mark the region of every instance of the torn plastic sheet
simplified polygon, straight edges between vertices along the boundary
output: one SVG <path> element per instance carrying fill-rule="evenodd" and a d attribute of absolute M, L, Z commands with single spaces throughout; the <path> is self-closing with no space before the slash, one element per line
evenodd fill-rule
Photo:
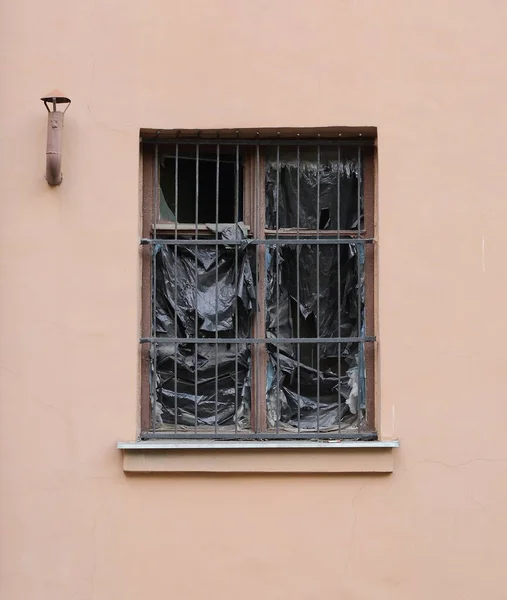
<path fill-rule="evenodd" d="M 208 246 L 193 246 L 190 239 L 187 246 L 160 245 L 156 247 L 156 336 L 188 338 L 203 337 L 202 343 L 158 343 L 156 347 L 156 397 L 155 414 L 160 428 L 177 422 L 178 426 L 245 425 L 249 422 L 250 350 L 246 344 L 228 344 L 227 338 L 249 336 L 250 318 L 255 304 L 254 270 L 254 249 L 241 246 Z M 244 239 L 244 229 L 239 224 L 219 227 L 220 239 Z M 217 344 L 206 343 L 206 337 L 215 338 L 217 333 L 225 342 Z"/>
<path fill-rule="evenodd" d="M 296 149 L 280 148 L 279 162 L 275 152 L 270 152 L 266 158 L 265 166 L 266 172 L 266 227 L 276 228 L 278 211 L 278 228 L 302 228 L 328 230 L 338 229 L 338 175 L 340 179 L 340 200 L 339 229 L 357 229 L 358 211 L 358 159 L 357 148 L 340 148 L 340 161 L 338 161 L 338 149 L 324 148 L 320 149 L 320 161 L 317 161 L 317 149 L 300 148 L 298 164 Z M 317 204 L 320 211 L 317 216 Z"/>
<path fill-rule="evenodd" d="M 285 429 L 295 428 L 307 431 L 314 431 L 318 429 L 322 431 L 334 430 L 340 427 L 345 428 L 354 423 L 355 419 L 354 415 L 347 403 L 350 393 L 348 382 L 349 378 L 346 372 L 339 378 L 335 369 L 321 367 L 320 372 L 304 363 L 292 359 L 281 353 L 277 358 L 276 349 L 272 348 L 268 349 L 269 357 L 269 368 L 273 374 L 267 396 L 268 416 L 268 423 L 271 427 L 275 427 L 278 421 L 279 426 Z M 317 384 L 319 388 L 319 402 L 316 395 Z M 280 367 L 279 374 L 277 379 L 277 363 Z"/>
<path fill-rule="evenodd" d="M 236 304 L 238 311 L 238 333 L 240 337 L 247 334 L 249 317 L 255 297 L 255 292 L 252 265 L 255 249 L 239 246 L 237 254 L 237 267 L 234 247 L 218 246 L 218 253 L 215 246 L 193 246 L 190 239 L 188 246 L 177 246 L 163 245 L 156 247 L 157 257 L 157 296 L 156 301 L 157 335 L 184 337 L 194 337 L 196 329 L 195 320 L 197 315 L 199 335 L 208 332 L 231 332 L 230 338 L 235 331 Z M 222 239 L 233 239 L 235 224 L 221 231 Z M 242 231 L 238 225 L 236 235 L 242 235 Z M 176 333 L 174 317 L 176 313 Z"/>
<path fill-rule="evenodd" d="M 319 322 L 318 337 L 354 337 L 358 335 L 357 328 L 358 305 L 357 248 L 354 244 L 322 245 L 319 250 L 319 276 L 317 277 L 317 245 L 290 245 L 289 241 L 277 249 L 273 246 L 268 247 L 266 262 L 267 282 L 267 314 L 266 326 L 268 337 L 298 337 L 298 311 L 299 313 L 299 337 L 317 337 L 317 317 Z M 327 344 L 329 354 L 335 356 L 338 350 L 335 344 Z M 364 273 L 363 262 L 360 258 L 361 280 L 361 295 L 363 296 L 363 286 Z M 361 296 L 360 302 L 363 311 L 365 297 Z M 320 293 L 317 306 L 317 278 Z M 299 296 L 297 291 L 298 272 L 299 261 Z M 275 278 L 277 273 L 279 278 L 278 285 Z"/>
<path fill-rule="evenodd" d="M 244 344 L 239 348 L 237 358 L 233 345 L 227 344 L 214 344 L 197 344 L 197 352 L 195 344 L 179 344 L 175 359 L 174 345 L 160 345 L 158 349 L 157 362 L 157 399 L 156 411 L 160 416 L 159 425 L 173 425 L 177 419 L 178 428 L 220 425 L 232 425 L 236 422 L 239 427 L 247 427 L 250 421 L 249 394 L 250 364 L 250 351 Z M 195 384 L 197 376 L 197 395 Z M 177 391 L 176 399 L 175 382 Z"/>
<path fill-rule="evenodd" d="M 267 253 L 267 304 L 266 323 L 267 337 L 280 338 L 276 344 L 268 344 L 267 410 L 269 426 L 273 427 L 278 423 L 281 428 L 311 431 L 318 429 L 323 431 L 357 426 L 357 406 L 365 407 L 365 380 L 363 350 L 357 342 L 337 344 L 324 342 L 326 337 L 358 337 L 358 247 L 352 244 L 336 246 L 293 246 L 288 244 L 281 247 L 270 247 Z M 361 296 L 363 291 L 364 259 L 362 247 L 359 245 L 359 261 L 361 276 Z M 300 345 L 283 343 L 283 337 L 298 337 L 298 311 L 299 315 L 299 335 L 302 339 Z M 304 337 L 321 337 L 323 341 L 318 344 L 304 343 Z M 361 330 L 364 335 L 364 299 L 361 297 Z M 319 299 L 317 308 L 317 250 L 319 254 Z M 299 252 L 299 306 L 297 284 L 297 258 Z M 338 270 L 340 274 L 340 294 L 338 294 Z M 357 385 L 361 371 L 361 386 Z M 276 284 L 277 271 L 279 279 Z"/>

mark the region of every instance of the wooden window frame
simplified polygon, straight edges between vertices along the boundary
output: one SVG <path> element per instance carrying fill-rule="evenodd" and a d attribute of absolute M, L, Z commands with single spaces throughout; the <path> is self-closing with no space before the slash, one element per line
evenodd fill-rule
<path fill-rule="evenodd" d="M 265 228 L 265 206 L 264 165 L 263 157 L 252 155 L 244 160 L 243 185 L 243 220 L 250 230 L 254 238 L 262 239 L 268 234 L 275 234 L 277 230 Z M 143 239 L 152 236 L 155 221 L 153 210 L 157 212 L 157 232 L 163 234 L 172 233 L 175 229 L 174 222 L 160 219 L 159 195 L 155 191 L 157 172 L 155 165 L 155 145 L 141 142 L 141 234 Z M 376 231 L 375 217 L 376 213 L 376 145 L 362 147 L 363 217 L 363 227 L 360 232 L 361 237 L 374 239 Z M 364 244 L 364 305 L 365 333 L 367 337 L 374 336 L 376 331 L 375 288 L 375 266 L 376 256 L 375 243 Z M 376 405 L 376 343 L 365 343 L 364 348 L 366 383 L 366 411 L 367 419 L 363 427 L 365 431 L 375 435 L 377 430 Z M 141 337 L 150 337 L 152 302 L 152 261 L 150 249 L 147 245 L 141 245 Z M 252 378 L 251 421 L 252 432 L 267 432 L 266 403 L 266 369 L 253 369 L 251 373 L 258 373 Z M 150 368 L 150 344 L 140 344 L 141 382 L 141 413 L 140 424 L 141 434 L 151 431 Z M 263 308 L 253 320 L 253 337 L 265 337 L 265 286 L 259 285 L 265 276 L 263 258 L 266 246 L 260 245 L 257 288 L 259 295 L 258 302 Z M 253 344 L 252 361 L 268 362 L 266 344 Z M 319 236 L 357 237 L 357 230 L 319 230 Z M 177 232 L 182 235 L 195 233 L 195 224 L 178 224 Z M 295 229 L 279 228 L 278 237 L 294 235 Z M 316 230 L 300 228 L 300 234 L 316 236 Z M 160 143 L 174 144 L 177 140 L 171 137 L 166 140 L 161 138 Z M 199 233 L 206 231 L 206 225 L 200 225 Z M 315 134 L 310 137 L 318 145 Z M 234 139 L 230 139 L 230 146 L 234 145 Z M 193 438 L 190 431 L 187 438 Z"/>

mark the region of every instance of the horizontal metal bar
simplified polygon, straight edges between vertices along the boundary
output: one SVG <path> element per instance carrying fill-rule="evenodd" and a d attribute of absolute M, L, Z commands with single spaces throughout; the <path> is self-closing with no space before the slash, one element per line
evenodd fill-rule
<path fill-rule="evenodd" d="M 229 246 L 286 245 L 331 245 L 344 244 L 348 245 L 365 244 L 370 244 L 376 241 L 372 238 L 322 238 L 295 238 L 285 237 L 283 238 L 251 239 L 246 238 L 242 240 L 228 240 L 212 238 L 202 238 L 189 240 L 180 238 L 176 239 L 160 238 L 143 238 L 139 241 L 141 245 L 156 245 L 187 246 L 192 247 L 197 245 L 212 246 Z"/>
<path fill-rule="evenodd" d="M 280 338 L 276 339 L 272 338 L 209 338 L 151 337 L 144 337 L 140 338 L 140 343 L 169 344 L 167 343 L 190 344 L 267 344 L 280 345 L 289 343 L 312 344 L 333 344 L 338 343 L 342 344 L 351 343 L 367 343 L 376 341 L 376 336 L 365 336 L 361 337 L 326 337 L 300 338 L 296 337 Z"/>
<path fill-rule="evenodd" d="M 352 237 L 357 237 L 358 229 L 339 230 L 319 229 L 319 230 L 308 228 L 300 227 L 298 232 L 297 227 L 290 227 L 292 228 L 266 229 L 264 231 L 266 236 L 275 236 L 289 237 L 294 236 L 300 237 L 304 236 L 309 237 L 325 236 L 330 237 L 341 238 L 349 236 Z M 364 229 L 361 229 L 360 234 L 366 233 Z"/>
<path fill-rule="evenodd" d="M 162 154 L 162 158 L 171 158 L 181 160 L 197 161 L 197 156 L 186 156 L 178 155 L 178 156 L 170 154 Z M 205 158 L 199 157 L 199 161 L 204 162 L 211 162 L 216 163 L 218 158 Z M 219 163 L 224 164 L 222 163 L 231 164 L 237 165 L 235 160 L 224 160 L 223 158 L 219 158 Z"/>
<path fill-rule="evenodd" d="M 200 440 L 288 440 L 329 440 L 333 439 L 367 440 L 375 441 L 378 437 L 376 433 L 372 432 L 366 433 L 340 433 L 336 432 L 318 433 L 307 432 L 296 433 L 255 433 L 251 432 L 237 433 L 232 432 L 202 433 L 187 432 L 187 433 L 155 432 L 141 432 L 141 440 L 161 439 Z"/>
<path fill-rule="evenodd" d="M 191 223 L 164 221 L 158 221 L 156 225 L 151 230 L 155 230 L 159 233 L 172 232 L 178 231 L 178 234 L 185 235 L 194 235 L 196 231 L 206 233 L 210 235 L 215 234 L 214 230 L 210 229 L 210 225 L 203 223 L 197 224 L 197 228 L 195 223 Z M 218 223 L 223 226 L 226 225 L 233 227 L 238 223 L 230 222 Z M 241 229 L 248 231 L 250 231 L 250 226 L 243 223 L 241 223 Z M 357 230 L 351 230 L 351 234 L 357 234 Z M 215 226 L 214 222 L 211 227 Z"/>
<path fill-rule="evenodd" d="M 310 448 L 319 449 L 380 449 L 399 448 L 399 440 L 391 440 L 381 441 L 375 440 L 367 441 L 351 440 L 347 441 L 323 439 L 319 441 L 303 440 L 210 440 L 195 440 L 191 438 L 174 441 L 158 441 L 154 439 L 141 441 L 117 442 L 117 448 L 121 450 L 134 451 L 157 450 L 192 450 L 201 449 L 205 450 L 228 449 L 306 449 Z"/>
<path fill-rule="evenodd" d="M 161 144 L 199 145 L 203 146 L 207 145 L 244 146 L 312 146 L 334 146 L 371 147 L 375 145 L 375 140 L 370 138 L 364 138 L 344 139 L 340 138 L 328 139 L 320 139 L 316 138 L 310 139 L 291 139 L 287 138 L 281 139 L 260 139 L 214 138 L 142 138 L 142 144 Z"/>

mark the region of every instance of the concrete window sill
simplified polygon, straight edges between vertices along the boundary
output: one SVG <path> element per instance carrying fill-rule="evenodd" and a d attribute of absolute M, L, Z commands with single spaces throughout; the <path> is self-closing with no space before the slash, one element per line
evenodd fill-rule
<path fill-rule="evenodd" d="M 191 441 L 155 441 L 118 442 L 117 446 L 123 453 L 123 468 L 126 473 L 192 472 L 241 473 L 389 473 L 393 471 L 393 450 L 399 446 L 398 440 L 363 442 L 344 441 L 340 442 L 254 441 L 229 441 L 225 442 Z"/>

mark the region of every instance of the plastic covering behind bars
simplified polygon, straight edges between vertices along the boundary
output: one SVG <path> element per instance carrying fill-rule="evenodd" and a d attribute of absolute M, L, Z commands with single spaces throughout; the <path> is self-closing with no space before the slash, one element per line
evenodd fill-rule
<path fill-rule="evenodd" d="M 157 401 L 155 412 L 159 428 L 177 422 L 178 428 L 215 425 L 249 425 L 251 349 L 245 344 L 228 344 L 225 338 L 248 337 L 255 297 L 253 263 L 254 249 L 245 247 L 213 246 L 193 246 L 190 241 L 188 246 L 156 246 L 156 336 L 188 338 L 203 338 L 202 343 L 158 344 L 156 357 Z M 220 237 L 226 239 L 244 235 L 240 226 L 221 228 Z M 206 338 L 223 337 L 224 343 L 206 343 Z"/>
<path fill-rule="evenodd" d="M 278 342 L 268 345 L 268 376 L 267 387 L 268 421 L 270 426 L 305 431 L 344 429 L 356 423 L 359 387 L 357 383 L 363 350 L 358 343 L 326 343 L 326 337 L 358 337 L 358 299 L 362 293 L 358 287 L 358 264 L 361 274 L 362 248 L 350 245 L 299 246 L 299 274 L 298 278 L 298 247 L 289 244 L 277 249 L 273 247 L 268 254 L 267 335 Z M 301 344 L 283 343 L 283 337 L 301 337 Z M 304 337 L 323 339 L 321 343 L 304 343 Z M 362 368 L 363 381 L 360 407 L 364 409 L 364 373 Z M 317 261 L 319 265 L 319 292 L 317 300 Z M 363 298 L 359 300 L 362 320 Z M 299 305 L 298 300 L 298 279 L 299 283 Z"/>
<path fill-rule="evenodd" d="M 357 337 L 364 333 L 364 253 L 361 245 L 325 245 L 291 246 L 289 239 L 286 245 L 274 246 L 268 251 L 267 335 L 274 338 L 293 337 L 319 337 L 324 340 L 318 344 L 268 344 L 269 357 L 267 395 L 269 426 L 306 431 L 344 429 L 357 423 L 358 408 L 365 408 L 365 385 L 363 347 L 357 343 L 325 343 L 325 337 Z M 359 228 L 358 213 L 362 219 L 363 203 L 358 174 L 360 164 L 356 148 L 282 150 L 269 153 L 266 162 L 266 226 L 271 229 L 294 228 L 302 235 L 308 230 L 320 230 L 324 236 L 326 230 L 350 230 Z"/>
<path fill-rule="evenodd" d="M 281 149 L 278 156 L 272 150 L 266 159 L 266 227 L 271 228 L 298 228 L 329 230 L 357 228 L 358 199 L 358 158 L 357 149 L 349 148 L 331 149 L 324 146 L 318 155 L 316 149 L 301 148 L 298 155 L 297 150 Z M 317 188 L 319 197 L 317 204 Z M 338 197 L 340 207 L 338 211 Z"/>
<path fill-rule="evenodd" d="M 324 341 L 330 337 L 357 337 L 364 334 L 364 253 L 362 244 L 294 245 L 288 238 L 285 244 L 266 246 L 266 337 L 273 339 L 267 346 L 266 380 L 268 427 L 293 431 L 335 431 L 357 426 L 357 410 L 365 407 L 364 347 L 356 342 L 338 344 Z M 155 414 L 157 427 L 182 430 L 206 426 L 220 426 L 221 430 L 250 427 L 250 388 L 252 377 L 252 357 L 248 344 L 227 344 L 226 338 L 251 336 L 250 329 L 256 307 L 255 280 L 255 259 L 258 246 L 192 246 L 190 239 L 188 246 L 156 246 L 156 335 L 186 338 L 205 338 L 200 343 L 158 344 L 155 358 L 156 399 Z M 266 160 L 266 228 L 293 228 L 326 230 L 358 228 L 358 212 L 362 217 L 362 194 L 359 189 L 357 149 L 322 149 L 319 158 L 315 149 L 283 150 L 277 155 L 271 151 Z M 221 239 L 245 238 L 245 231 L 241 226 L 219 226 Z M 206 343 L 205 337 L 224 338 L 223 344 Z M 284 343 L 283 338 L 301 337 L 301 343 Z M 303 342 L 306 337 L 323 339 L 319 344 Z"/>

